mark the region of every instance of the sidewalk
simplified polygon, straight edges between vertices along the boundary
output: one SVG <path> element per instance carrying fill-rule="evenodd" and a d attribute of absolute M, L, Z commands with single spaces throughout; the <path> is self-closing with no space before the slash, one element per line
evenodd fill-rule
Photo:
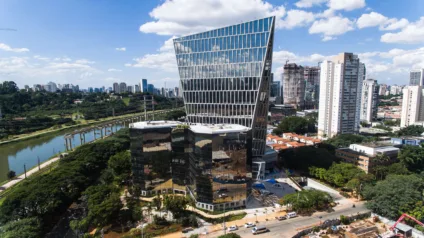
<path fill-rule="evenodd" d="M 0 192 L 2 192 L 25 179 L 25 174 L 22 174 L 5 184 L 1 186 L 0 187 Z M 40 168 L 43 168 L 59 160 L 59 157 L 54 157 L 56 158 L 53 158 L 44 162 L 45 163 L 40 164 Z M 26 172 L 27 176 L 28 177 L 35 173 L 39 171 L 38 165 L 32 169 Z"/>

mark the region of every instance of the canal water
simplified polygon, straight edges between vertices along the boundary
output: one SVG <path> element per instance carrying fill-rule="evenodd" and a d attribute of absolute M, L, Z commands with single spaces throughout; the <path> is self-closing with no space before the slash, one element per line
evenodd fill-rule
<path fill-rule="evenodd" d="M 45 135 L 40 137 L 2 145 L 0 145 L 0 182 L 6 180 L 8 171 L 12 170 L 16 172 L 17 175 L 24 173 L 24 164 L 28 170 L 38 165 L 38 158 L 41 163 L 47 160 L 57 153 L 66 151 L 65 144 L 64 135 L 75 130 L 76 129 L 71 129 Z M 72 140 L 72 149 L 80 145 L 80 137 L 78 133 Z M 86 143 L 94 140 L 94 133 L 92 131 L 85 134 Z M 114 125 L 113 131 L 121 129 L 124 125 Z M 96 129 L 96 138 L 100 138 L 100 131 Z M 106 134 L 108 135 L 111 133 L 109 127 Z"/>

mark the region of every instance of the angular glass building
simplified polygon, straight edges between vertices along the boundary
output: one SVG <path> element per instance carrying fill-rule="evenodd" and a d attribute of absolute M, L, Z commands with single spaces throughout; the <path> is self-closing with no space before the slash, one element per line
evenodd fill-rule
<path fill-rule="evenodd" d="M 193 123 L 226 124 L 237 124 L 246 126 L 252 129 L 253 145 L 253 157 L 261 157 L 264 153 L 267 122 L 267 115 L 271 74 L 273 43 L 275 16 L 234 25 L 174 39 L 174 45 L 181 83 L 182 94 L 185 104 L 188 122 Z"/>

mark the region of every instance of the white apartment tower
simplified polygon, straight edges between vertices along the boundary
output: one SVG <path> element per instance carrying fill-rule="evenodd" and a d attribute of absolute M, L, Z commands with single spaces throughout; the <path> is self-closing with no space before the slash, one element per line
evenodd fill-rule
<path fill-rule="evenodd" d="M 408 86 L 403 89 L 402 111 L 401 118 L 401 127 L 405 127 L 411 125 L 412 125 L 416 122 L 420 121 L 424 121 L 424 92 L 422 86 Z"/>
<path fill-rule="evenodd" d="M 300 108 L 303 109 L 304 105 L 305 87 L 304 70 L 302 66 L 292 63 L 284 65 L 283 82 L 283 100 L 284 104 L 288 104 L 292 105 L 296 108 Z"/>
<path fill-rule="evenodd" d="M 332 61 L 324 61 L 321 63 L 320 82 L 319 113 L 318 118 L 318 137 L 332 137 L 338 134 L 348 134 L 358 132 L 360 119 L 361 90 L 363 81 L 365 76 L 365 65 L 361 63 L 357 55 L 350 53 L 342 53 L 334 57 Z"/>
<path fill-rule="evenodd" d="M 378 85 L 376 80 L 370 79 L 368 79 L 363 81 L 362 88 L 361 108 L 360 109 L 360 120 L 369 123 L 376 119 L 377 116 L 378 106 L 379 85 Z"/>

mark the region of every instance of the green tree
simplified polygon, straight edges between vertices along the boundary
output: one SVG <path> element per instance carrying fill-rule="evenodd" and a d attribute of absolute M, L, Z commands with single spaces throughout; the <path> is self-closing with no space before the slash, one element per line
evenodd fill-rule
<path fill-rule="evenodd" d="M 235 233 L 227 233 L 229 234 L 222 235 L 217 238 L 241 238 L 241 236 Z"/>
<path fill-rule="evenodd" d="M 422 178 L 417 175 L 389 175 L 386 179 L 378 182 L 374 185 L 368 184 L 363 190 L 363 196 L 368 201 L 366 205 L 370 209 L 377 214 L 393 219 L 397 219 L 402 213 L 407 212 L 413 209 L 417 201 L 422 201 L 423 197 L 422 192 L 424 188 L 424 182 Z"/>
<path fill-rule="evenodd" d="M 160 197 L 159 195 L 152 200 L 154 206 L 155 206 L 157 210 L 160 210 L 162 202 Z"/>
<path fill-rule="evenodd" d="M 7 177 L 9 180 L 14 178 L 16 176 L 16 172 L 12 170 L 11 170 L 7 173 Z"/>
<path fill-rule="evenodd" d="M 400 129 L 396 134 L 399 136 L 420 136 L 423 132 L 424 134 L 424 127 L 416 125 L 411 125 Z"/>
<path fill-rule="evenodd" d="M 9 222 L 4 225 L 0 227 L 0 236 L 3 238 L 20 238 L 24 237 L 29 238 L 36 238 L 41 237 L 41 224 L 39 219 L 37 218 L 25 218 L 23 219 Z"/>
<path fill-rule="evenodd" d="M 365 136 L 350 134 L 340 134 L 325 141 L 325 144 L 328 144 L 333 146 L 337 148 L 343 147 L 347 147 L 351 144 L 353 144 L 371 141 L 373 139 L 371 138 L 366 138 Z"/>
<path fill-rule="evenodd" d="M 308 120 L 302 117 L 292 116 L 288 117 L 285 117 L 273 132 L 278 135 L 280 135 L 285 132 L 291 132 L 299 134 L 303 134 L 307 132 L 308 132 Z"/>
<path fill-rule="evenodd" d="M 163 204 L 166 210 L 167 210 L 171 211 L 175 218 L 179 219 L 183 215 L 188 204 L 189 204 L 189 200 L 185 197 L 181 196 L 177 196 L 169 195 L 164 197 Z"/>
<path fill-rule="evenodd" d="M 293 169 L 305 171 L 309 171 L 309 167 L 313 166 L 323 168 L 329 168 L 335 160 L 337 162 L 337 158 L 326 149 L 322 148 L 316 148 L 307 146 L 309 147 L 301 147 L 293 149 L 289 149 L 280 151 L 278 160 L 277 162 L 278 166 Z"/>
<path fill-rule="evenodd" d="M 423 145 L 419 146 L 406 146 L 402 148 L 399 154 L 398 158 L 402 164 L 403 163 L 406 167 L 407 169 L 413 172 L 418 173 L 424 170 L 424 149 Z"/>
<path fill-rule="evenodd" d="M 128 180 L 130 176 L 131 170 L 131 156 L 129 151 L 124 151 L 112 156 L 109 160 L 108 163 L 109 168 L 111 168 L 116 179 L 116 180 L 120 182 Z"/>
<path fill-rule="evenodd" d="M 328 207 L 333 200 L 331 196 L 327 193 L 319 190 L 303 190 L 296 193 L 283 196 L 279 201 L 280 205 L 291 205 L 292 209 L 300 213 L 310 213 L 316 210 L 320 210 Z"/>

